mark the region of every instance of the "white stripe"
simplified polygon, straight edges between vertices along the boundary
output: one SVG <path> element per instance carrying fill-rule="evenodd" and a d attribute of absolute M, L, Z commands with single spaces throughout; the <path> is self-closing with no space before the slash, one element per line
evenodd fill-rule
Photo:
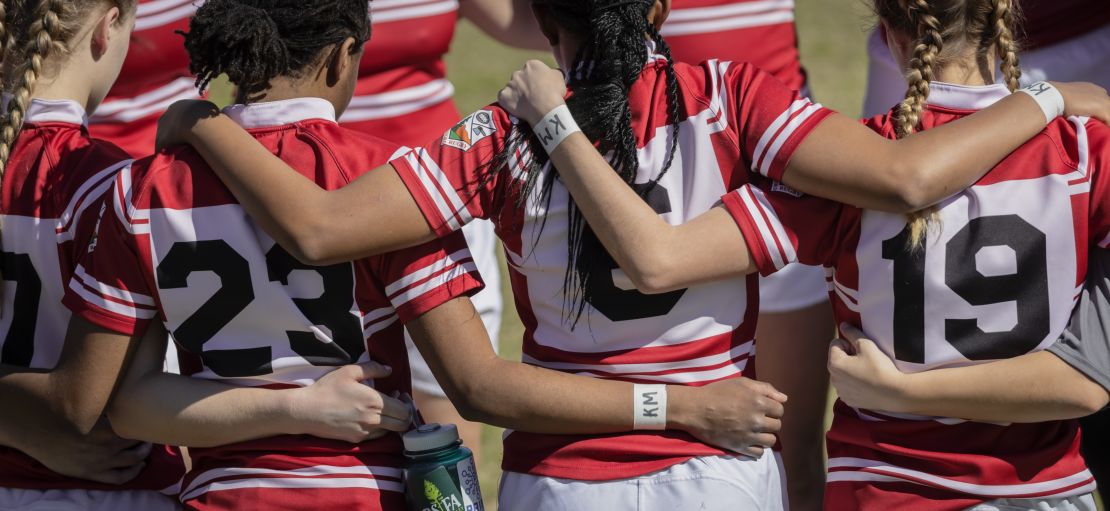
<path fill-rule="evenodd" d="M 156 311 L 152 309 L 141 309 L 134 307 L 107 300 L 87 290 L 79 281 L 71 279 L 69 285 L 70 289 L 76 292 L 84 301 L 101 309 L 136 319 L 150 319 L 155 316 Z"/>
<path fill-rule="evenodd" d="M 1085 117 L 1078 117 L 1074 116 L 1067 119 L 1076 127 L 1077 143 L 1078 165 L 1077 171 L 1086 176 L 1088 171 L 1089 153 L 1088 137 L 1086 127 L 1089 118 Z"/>
<path fill-rule="evenodd" d="M 454 94 L 454 88 L 450 81 L 439 79 L 420 86 L 379 94 L 353 97 L 350 105 L 340 119 L 344 122 L 352 122 L 399 117 L 449 100 Z"/>
<path fill-rule="evenodd" d="M 880 462 L 857 458 L 844 457 L 829 459 L 828 466 L 831 475 L 834 468 L 881 470 L 885 476 L 912 478 L 939 487 L 974 495 L 998 497 L 1033 494 L 1055 491 L 1075 485 L 1092 478 L 1091 472 L 1086 470 L 1061 478 L 1042 482 L 1010 485 L 986 485 L 963 482 Z M 1077 494 L 1086 493 L 1078 489 L 1068 490 L 1067 494 Z"/>
<path fill-rule="evenodd" d="M 422 296 L 442 286 L 451 281 L 468 273 L 478 273 L 476 263 L 472 261 L 469 261 L 455 266 L 445 272 L 424 282 L 409 288 L 395 297 L 391 298 L 391 302 L 395 308 L 399 308 L 405 304 Z"/>
<path fill-rule="evenodd" d="M 807 107 L 811 103 L 807 100 L 803 98 L 795 101 L 771 123 L 761 136 L 755 148 L 752 152 L 752 159 L 753 171 L 758 170 L 754 166 L 759 163 L 765 150 L 780 127 L 784 125 L 794 113 Z"/>
<path fill-rule="evenodd" d="M 314 466 L 290 470 L 283 470 L 260 468 L 232 467 L 218 468 L 205 471 L 195 477 L 181 493 L 190 493 L 200 486 L 220 478 L 248 475 L 278 475 L 306 477 L 332 475 L 361 475 L 371 477 L 388 477 L 400 479 L 404 476 L 401 469 L 391 467 L 371 466 L 341 466 L 317 465 Z"/>
<path fill-rule="evenodd" d="M 1090 192 L 1091 185 L 1089 181 L 1085 181 L 1068 187 L 1069 193 L 1071 196 L 1084 194 Z"/>
<path fill-rule="evenodd" d="M 858 302 L 858 293 L 857 291 L 846 286 L 841 283 L 833 277 L 833 282 L 834 286 L 839 289 L 847 296 Z"/>
<path fill-rule="evenodd" d="M 456 11 L 459 5 L 457 0 L 447 0 L 424 5 L 397 9 L 393 9 L 382 12 L 375 12 L 372 17 L 372 23 L 381 23 L 409 19 L 428 17 Z"/>
<path fill-rule="evenodd" d="M 447 175 L 425 149 L 418 147 L 417 151 L 423 163 L 423 167 L 432 175 L 439 184 L 443 195 L 449 202 L 452 210 L 459 218 L 458 222 L 461 224 L 466 224 L 473 220 L 464 202 L 455 189 Z"/>
<path fill-rule="evenodd" d="M 719 368 L 701 371 L 693 371 L 672 373 L 664 375 L 651 375 L 632 373 L 622 373 L 616 376 L 658 383 L 677 384 L 697 384 L 741 375 L 746 367 L 750 359 L 746 358 L 736 363 Z M 596 378 L 600 376 L 590 372 L 575 372 L 571 374 Z"/>
<path fill-rule="evenodd" d="M 454 265 L 465 259 L 473 259 L 468 249 L 462 249 L 437 260 L 424 267 L 407 274 L 385 287 L 385 294 L 389 296 L 409 286 L 434 274 L 442 271 L 449 266 Z"/>
<path fill-rule="evenodd" d="M 793 243 L 788 236 L 784 227 L 777 213 L 768 200 L 763 190 L 753 186 L 748 186 L 748 190 L 759 203 L 768 216 L 770 221 L 770 225 L 774 230 L 776 237 L 779 239 L 788 263 L 797 262 L 797 255 Z"/>
<path fill-rule="evenodd" d="M 194 0 L 155 0 L 143 3 L 140 3 L 137 8 L 137 17 L 143 17 L 152 15 L 173 8 L 188 4 L 192 4 Z"/>
<path fill-rule="evenodd" d="M 101 105 L 91 119 L 93 123 L 116 122 L 129 122 L 146 117 L 151 114 L 161 112 L 177 101 L 187 99 L 196 99 L 200 97 L 194 87 L 194 81 L 190 78 L 180 78 L 165 86 L 133 98 L 116 100 Z"/>
<path fill-rule="evenodd" d="M 853 300 L 845 294 L 841 287 L 834 285 L 833 290 L 838 296 L 844 306 L 853 312 L 860 312 L 858 302 Z"/>
<path fill-rule="evenodd" d="M 362 478 L 262 478 L 254 479 L 236 480 L 232 482 L 217 482 L 198 488 L 192 492 L 181 495 L 180 500 L 184 502 L 206 493 L 225 491 L 247 488 L 280 488 L 293 489 L 316 488 L 329 488 L 334 489 L 355 488 L 374 489 L 382 491 L 403 492 L 403 486 L 400 482 Z"/>
<path fill-rule="evenodd" d="M 1108 234 L 1099 244 L 1100 247 L 1105 248 L 1110 248 L 1110 233 L 1108 233 Z"/>
<path fill-rule="evenodd" d="M 110 190 L 114 184 L 114 179 L 110 176 L 122 167 L 130 165 L 133 160 L 125 160 L 110 167 L 100 172 L 85 182 L 74 195 L 61 216 L 56 222 L 56 229 L 59 243 L 74 239 L 78 225 L 74 218 L 82 215 L 91 206 L 98 203 L 98 199 Z"/>
<path fill-rule="evenodd" d="M 454 214 L 443 195 L 438 188 L 431 172 L 425 169 L 418 156 L 417 151 L 423 151 L 423 149 L 418 148 L 403 156 L 411 170 L 420 181 L 428 196 L 430 197 L 437 208 L 442 219 L 452 231 L 457 230 L 462 226 L 455 219 Z"/>
<path fill-rule="evenodd" d="M 786 125 L 777 136 L 774 143 L 768 149 L 760 167 L 759 172 L 765 176 L 769 176 L 769 170 L 776 157 L 780 149 L 792 135 L 808 118 L 821 109 L 821 105 L 811 103 L 805 109 Z"/>
<path fill-rule="evenodd" d="M 776 269 L 780 269 L 785 266 L 786 262 L 783 254 L 773 237 L 772 232 L 772 228 L 768 226 L 765 218 L 750 196 L 746 189 L 747 185 L 735 192 L 741 199 L 748 214 L 756 224 L 756 227 L 759 233 Z"/>
<path fill-rule="evenodd" d="M 364 315 L 360 318 L 363 329 L 367 328 L 370 323 L 395 313 L 394 309 L 390 307 L 383 307 L 371 311 Z"/>
<path fill-rule="evenodd" d="M 130 304 L 143 305 L 154 307 L 156 304 L 152 297 L 139 293 L 134 293 L 101 282 L 96 279 L 87 273 L 82 264 L 78 264 L 75 269 L 75 274 L 87 287 L 96 289 L 102 295 L 120 300 Z"/>
<path fill-rule="evenodd" d="M 673 22 L 685 22 L 706 19 L 718 19 L 733 16 L 759 14 L 774 10 L 787 9 L 794 9 L 794 0 L 762 0 L 751 2 L 744 2 L 704 7 L 672 9 L 667 17 L 664 27 Z"/>
<path fill-rule="evenodd" d="M 698 34 L 713 33 L 754 27 L 775 25 L 792 22 L 794 18 L 793 10 L 783 10 L 757 15 L 749 15 L 735 16 L 721 19 L 680 23 L 672 23 L 669 19 L 661 31 L 663 37 L 672 37 Z"/>
<path fill-rule="evenodd" d="M 385 329 L 397 321 L 398 318 L 395 314 L 385 320 L 383 320 L 368 326 L 364 327 L 364 337 L 368 338 L 369 337 Z"/>
<path fill-rule="evenodd" d="M 157 14 L 136 18 L 134 31 L 140 31 L 147 30 L 166 25 L 182 19 L 191 17 L 196 11 L 197 7 L 191 3 Z"/>
<path fill-rule="evenodd" d="M 531 364 L 553 369 L 572 371 L 600 371 L 616 373 L 645 373 L 683 369 L 696 369 L 724 363 L 736 358 L 747 355 L 751 355 L 754 344 L 752 340 L 743 344 L 733 347 L 729 351 L 687 360 L 668 362 L 617 364 L 592 364 L 540 361 L 526 354 L 521 355 L 523 360 Z"/>

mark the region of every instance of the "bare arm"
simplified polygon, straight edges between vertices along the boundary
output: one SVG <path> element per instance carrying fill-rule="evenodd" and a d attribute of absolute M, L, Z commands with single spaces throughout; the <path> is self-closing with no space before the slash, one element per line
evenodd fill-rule
<path fill-rule="evenodd" d="M 853 406 L 884 411 L 994 422 L 1037 422 L 1075 418 L 1091 414 L 1105 406 L 1110 398 L 1106 390 L 1051 353 L 1038 352 L 1004 360 L 958 368 L 939 369 L 910 374 L 902 373 L 876 345 L 855 328 L 841 326 L 845 339 L 831 348 L 829 365 L 833 383 L 841 399 Z"/>
<path fill-rule="evenodd" d="M 974 115 L 900 140 L 888 140 L 854 120 L 835 113 L 820 123 L 799 146 L 787 168 L 784 183 L 800 191 L 868 208 L 905 212 L 922 208 L 968 186 L 1044 127 L 1044 116 L 1038 105 L 1025 94 L 1016 94 Z M 739 230 L 727 212 L 718 207 L 683 225 L 669 226 L 619 178 L 581 133 L 571 135 L 550 153 L 551 160 L 595 233 L 639 290 L 649 293 L 663 292 L 752 272 L 754 268 Z M 565 88 L 562 74 L 537 61 L 529 61 L 500 93 L 499 102 L 507 111 L 533 124 L 564 102 Z M 1104 90 L 1085 84 L 1058 84 L 1072 108 L 1110 118 L 1110 101 Z"/>
<path fill-rule="evenodd" d="M 556 434 L 594 434 L 632 431 L 632 383 L 574 375 L 501 359 L 492 351 L 480 318 L 468 299 L 461 298 L 445 303 L 406 325 L 418 348 L 447 394 L 464 418 L 522 431 Z M 785 398 L 769 385 L 739 377 L 699 388 L 668 385 L 668 428 L 686 431 L 706 442 L 740 452 L 758 455 L 764 446 L 772 446 Z"/>
<path fill-rule="evenodd" d="M 460 14 L 473 23 L 488 35 L 503 44 L 520 48 L 539 50 L 550 50 L 551 43 L 542 35 L 532 12 L 530 0 L 462 0 L 459 5 Z"/>
<path fill-rule="evenodd" d="M 279 390 L 234 386 L 162 372 L 162 364 L 166 347 L 166 333 L 160 324 L 151 326 L 108 412 L 113 428 L 122 436 L 153 442 L 192 447 L 209 447 L 286 434 L 306 434 L 352 442 L 359 442 L 384 435 L 390 431 L 406 431 L 410 424 L 410 411 L 407 405 L 363 385 L 361 381 L 387 376 L 390 370 L 374 363 L 340 368 L 309 387 Z"/>

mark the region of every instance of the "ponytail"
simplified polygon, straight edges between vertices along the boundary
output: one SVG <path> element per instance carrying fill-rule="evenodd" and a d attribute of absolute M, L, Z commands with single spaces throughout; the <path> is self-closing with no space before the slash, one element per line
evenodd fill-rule
<path fill-rule="evenodd" d="M 1022 73 L 1019 65 L 1018 48 L 1013 33 L 1013 28 L 1015 24 L 1015 6 L 1012 0 L 993 0 L 992 19 L 992 26 L 994 34 L 993 44 L 997 51 L 1003 76 L 1006 84 L 1011 92 L 1016 91 L 1020 86 L 1020 80 Z"/>

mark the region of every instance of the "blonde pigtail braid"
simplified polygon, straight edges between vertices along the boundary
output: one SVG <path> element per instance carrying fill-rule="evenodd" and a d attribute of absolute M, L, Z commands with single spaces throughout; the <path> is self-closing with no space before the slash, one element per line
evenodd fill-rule
<path fill-rule="evenodd" d="M 916 130 L 920 122 L 920 115 L 927 101 L 930 84 L 934 77 L 934 67 L 943 47 L 943 38 L 939 21 L 933 14 L 928 0 L 908 0 L 907 13 L 916 27 L 917 37 L 907 79 L 909 85 L 905 98 L 899 107 L 895 128 L 897 137 L 902 138 L 911 134 Z M 936 215 L 934 210 L 928 209 L 908 214 L 911 230 L 909 244 L 911 248 L 919 247 L 923 242 L 930 223 L 934 220 Z"/>
<path fill-rule="evenodd" d="M 1018 50 L 1012 30 L 1015 22 L 1014 7 L 1011 0 L 993 0 L 992 24 L 998 56 L 1000 60 L 1001 70 L 1007 86 L 1011 92 L 1020 88 L 1020 79 L 1022 74 L 1019 64 Z"/>

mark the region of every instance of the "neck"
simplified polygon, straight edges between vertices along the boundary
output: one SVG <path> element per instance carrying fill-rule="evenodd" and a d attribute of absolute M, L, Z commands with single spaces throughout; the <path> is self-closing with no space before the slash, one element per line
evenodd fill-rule
<path fill-rule="evenodd" d="M 977 86 L 990 85 L 995 83 L 995 60 L 993 55 L 979 55 L 970 50 L 963 55 L 950 59 L 936 69 L 935 76 L 938 81 L 960 85 Z"/>
<path fill-rule="evenodd" d="M 53 100 L 69 100 L 77 103 L 90 114 L 98 105 L 93 104 L 91 83 L 86 79 L 81 79 L 83 74 L 69 66 L 63 65 L 59 71 L 49 76 L 42 77 L 36 82 L 32 96 L 36 99 Z"/>
<path fill-rule="evenodd" d="M 252 103 L 276 102 L 309 97 L 325 99 L 330 102 L 339 110 L 336 99 L 331 88 L 312 82 L 307 83 L 303 80 L 294 80 L 283 78 L 278 78 L 271 81 L 269 88 L 257 98 L 253 98 Z M 242 98 L 237 98 L 237 102 L 244 102 Z"/>

